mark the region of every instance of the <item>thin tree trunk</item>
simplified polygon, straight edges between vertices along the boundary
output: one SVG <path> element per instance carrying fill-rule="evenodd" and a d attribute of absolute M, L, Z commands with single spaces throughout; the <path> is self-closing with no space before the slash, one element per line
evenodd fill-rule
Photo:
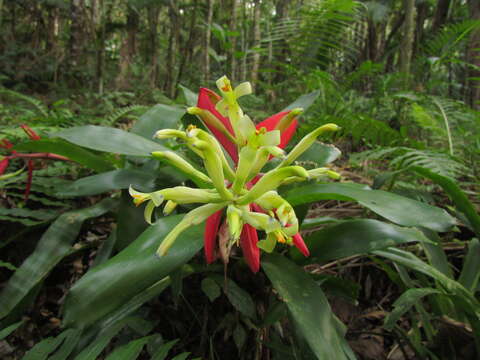
<path fill-rule="evenodd" d="M 254 32 L 253 37 L 254 45 L 254 49 L 252 65 L 252 71 L 251 75 L 252 85 L 254 87 L 258 79 L 258 75 L 260 62 L 260 52 L 261 30 L 260 25 L 261 7 L 260 0 L 254 0 L 254 13 L 253 24 Z"/>
<path fill-rule="evenodd" d="M 119 74 L 116 79 L 116 87 L 121 89 L 130 87 L 129 77 L 130 73 L 130 67 L 134 57 L 137 51 L 136 39 L 138 28 L 139 22 L 139 18 L 137 10 L 130 5 L 127 5 L 126 35 L 121 47 L 120 52 Z"/>
<path fill-rule="evenodd" d="M 410 74 L 410 70 L 412 54 L 414 38 L 415 22 L 415 0 L 404 0 L 405 12 L 405 19 L 403 31 L 403 35 L 401 44 L 399 60 L 399 68 L 401 72 L 407 75 L 405 85 L 409 84 L 408 83 L 408 75 Z"/>
<path fill-rule="evenodd" d="M 150 74 L 150 83 L 151 87 L 156 87 L 158 83 L 159 78 L 158 57 L 158 27 L 159 7 L 154 4 L 148 8 L 149 39 L 149 48 L 151 69 Z"/>
<path fill-rule="evenodd" d="M 2 0 L 0 0 L 0 29 L 2 25 L 3 15 L 3 5 L 4 1 Z"/>
<path fill-rule="evenodd" d="M 432 25 L 432 33 L 436 32 L 437 31 L 446 23 L 451 0 L 438 0 L 437 6 L 435 12 Z"/>
<path fill-rule="evenodd" d="M 95 0 L 92 4 L 92 14 L 93 26 L 94 32 L 96 36 L 96 61 L 95 74 L 97 86 L 97 92 L 101 95 L 104 91 L 104 86 L 105 50 L 106 26 L 107 18 L 105 12 L 105 5 L 104 0 Z"/>
<path fill-rule="evenodd" d="M 417 3 L 417 11 L 414 42 L 412 57 L 414 58 L 423 40 L 424 36 L 424 25 L 426 20 L 428 16 L 429 4 L 424 2 L 425 3 Z"/>
<path fill-rule="evenodd" d="M 173 91 L 174 91 L 174 99 L 178 94 L 178 85 L 181 81 L 185 68 L 191 61 L 193 51 L 195 36 L 195 31 L 196 23 L 197 15 L 196 17 L 198 1 L 197 0 L 193 0 L 193 9 L 190 15 L 190 19 L 189 34 L 188 39 L 184 48 L 183 54 L 182 54 L 177 77 Z"/>
<path fill-rule="evenodd" d="M 179 11 L 176 4 L 175 0 L 170 0 L 169 5 L 169 9 L 168 13 L 170 18 L 170 34 L 167 57 L 167 69 L 164 86 L 164 90 L 169 97 L 173 97 L 175 91 L 174 87 L 175 87 L 176 59 L 176 55 L 178 50 L 178 46 L 180 42 L 180 30 Z"/>
<path fill-rule="evenodd" d="M 207 0 L 207 26 L 205 34 L 204 53 L 204 59 L 203 80 L 205 84 L 210 78 L 210 59 L 209 50 L 211 46 L 211 29 L 213 17 L 213 13 L 214 5 L 215 0 Z"/>
<path fill-rule="evenodd" d="M 237 45 L 237 36 L 231 36 L 230 40 L 231 46 L 229 53 L 229 62 L 230 68 L 228 72 L 231 79 L 236 79 L 237 63 L 235 54 Z M 231 5 L 231 11 L 230 32 L 237 32 L 237 9 L 239 4 L 239 0 L 232 0 Z"/>
<path fill-rule="evenodd" d="M 473 65 L 468 72 L 468 87 L 469 91 L 468 102 L 475 110 L 480 110 L 480 83 L 479 85 L 480 71 L 477 69 L 480 69 L 480 30 L 476 29 L 470 36 L 467 51 L 467 62 Z M 480 2 L 477 0 L 469 0 L 468 4 L 469 6 L 470 16 L 472 20 L 480 20 Z"/>
<path fill-rule="evenodd" d="M 74 70 L 78 64 L 78 60 L 82 58 L 82 54 L 83 42 L 82 44 L 83 36 L 82 38 L 84 24 L 83 19 L 83 12 L 82 10 L 84 2 L 83 0 L 72 0 L 70 9 L 71 19 L 70 33 L 69 44 L 69 55 L 68 59 L 70 71 Z"/>

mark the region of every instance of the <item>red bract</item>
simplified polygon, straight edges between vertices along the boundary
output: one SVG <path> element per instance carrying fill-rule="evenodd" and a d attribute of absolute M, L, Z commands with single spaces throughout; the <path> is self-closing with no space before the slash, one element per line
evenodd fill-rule
<path fill-rule="evenodd" d="M 207 110 L 220 120 L 231 134 L 234 135 L 233 128 L 228 118 L 223 116 L 217 111 L 215 106 L 218 101 L 220 101 L 221 97 L 213 91 L 207 88 L 201 88 L 198 96 L 197 106 L 203 110 Z M 225 149 L 235 163 L 235 165 L 238 161 L 238 153 L 237 146 L 233 143 L 223 134 L 218 130 L 209 124 L 205 124 Z M 268 131 L 274 130 L 278 123 L 292 111 L 288 110 L 275 114 L 256 125 L 257 130 L 263 127 Z M 293 119 L 291 123 L 281 134 L 281 141 L 279 145 L 280 148 L 284 148 L 288 143 L 295 132 L 297 125 L 297 120 Z"/>
<path fill-rule="evenodd" d="M 257 246 L 258 238 L 257 232 L 255 228 L 248 224 L 244 224 L 240 238 L 240 244 L 245 260 L 253 273 L 258 272 L 260 267 L 260 250 Z"/>
<path fill-rule="evenodd" d="M 206 221 L 204 236 L 204 250 L 207 264 L 214 262 L 216 258 L 215 249 L 216 245 L 216 241 L 218 230 L 223 213 L 223 210 L 220 210 L 209 217 Z"/>
<path fill-rule="evenodd" d="M 24 194 L 24 198 L 25 202 L 28 200 L 31 188 L 33 175 L 34 167 L 33 159 L 50 159 L 57 160 L 68 161 L 69 159 L 60 155 L 49 153 L 31 153 L 27 154 L 19 153 L 12 149 L 14 145 L 10 141 L 6 139 L 2 139 L 0 142 L 0 148 L 3 148 L 9 151 L 12 154 L 3 158 L 0 162 L 0 175 L 4 174 L 8 166 L 11 159 L 21 158 L 25 159 L 27 166 L 27 180 Z M 21 127 L 31 140 L 41 140 L 41 138 L 35 131 L 25 124 L 20 124 Z"/>

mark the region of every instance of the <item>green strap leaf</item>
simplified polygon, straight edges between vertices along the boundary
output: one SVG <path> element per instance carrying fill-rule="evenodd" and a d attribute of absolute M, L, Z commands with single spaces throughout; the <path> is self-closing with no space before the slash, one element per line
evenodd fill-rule
<path fill-rule="evenodd" d="M 283 256 L 278 254 L 269 254 L 262 259 L 262 267 L 275 288 L 286 304 L 288 308 L 303 336 L 318 359 L 347 359 L 344 348 L 347 342 L 340 336 L 335 319 L 333 318 L 331 309 L 327 300 L 322 290 L 308 274 L 304 272 L 302 268 L 298 267 Z"/>
<path fill-rule="evenodd" d="M 370 219 L 358 219 L 343 222 L 315 232 L 310 236 L 305 239 L 306 244 L 310 251 L 311 256 L 306 258 L 295 248 L 291 247 L 290 254 L 295 260 L 310 263 L 315 262 L 324 263 L 329 261 L 356 255 L 366 254 L 372 251 L 382 249 L 400 244 L 411 242 L 429 242 L 422 232 L 413 228 L 405 228 Z"/>
<path fill-rule="evenodd" d="M 297 108 L 301 108 L 305 111 L 313 104 L 320 94 L 320 90 L 317 90 L 310 93 L 302 95 L 298 98 L 292 103 L 282 110 L 283 111 L 291 110 Z"/>
<path fill-rule="evenodd" d="M 86 196 L 95 195 L 110 191 L 121 189 L 126 189 L 131 185 L 140 190 L 152 188 L 155 181 L 155 174 L 140 170 L 120 169 L 82 178 L 58 190 L 57 195 L 70 197 L 73 196 Z"/>
<path fill-rule="evenodd" d="M 455 219 L 444 210 L 424 203 L 407 198 L 391 193 L 379 190 L 372 190 L 368 186 L 350 183 L 332 183 L 328 184 L 316 184 L 299 187 L 287 192 L 284 196 L 293 206 L 301 204 L 324 200 L 356 201 L 363 206 L 383 217 L 395 223 L 405 226 L 422 226 L 435 231 L 448 231 L 455 223 Z"/>
<path fill-rule="evenodd" d="M 145 345 L 152 339 L 152 336 L 146 336 L 141 338 L 134 340 L 116 349 L 105 359 L 108 360 L 132 360 L 136 359 L 142 350 Z"/>
<path fill-rule="evenodd" d="M 153 107 L 143 114 L 133 127 L 131 133 L 139 135 L 150 140 L 158 130 L 168 128 L 177 128 L 180 120 L 185 113 L 185 109 L 178 107 L 162 104 L 158 104 Z"/>
<path fill-rule="evenodd" d="M 0 341 L 4 339 L 17 329 L 20 326 L 24 323 L 24 320 L 22 320 L 7 327 L 1 330 L 0 331 Z"/>
<path fill-rule="evenodd" d="M 469 244 L 468 252 L 465 258 L 460 276 L 459 275 L 458 281 L 466 288 L 473 292 L 477 289 L 477 287 L 480 277 L 480 243 L 478 239 L 472 239 Z"/>
<path fill-rule="evenodd" d="M 458 209 L 465 214 L 476 234 L 480 237 L 480 216 L 473 205 L 465 194 L 456 183 L 455 181 L 448 177 L 437 174 L 423 167 L 414 166 L 410 168 L 412 170 L 425 177 L 430 179 L 442 187 L 455 204 Z"/>
<path fill-rule="evenodd" d="M 441 294 L 442 292 L 437 289 L 429 288 L 420 288 L 418 289 L 409 289 L 404 293 L 394 302 L 393 307 L 393 311 L 385 318 L 384 325 L 385 329 L 392 330 L 396 323 L 401 317 L 405 313 L 410 310 L 410 308 L 418 304 L 421 299 L 426 296 L 433 294 Z"/>
<path fill-rule="evenodd" d="M 58 137 L 80 146 L 99 151 L 115 153 L 125 155 L 149 157 L 152 151 L 165 151 L 169 149 L 153 141 L 148 140 L 141 136 L 115 128 L 104 127 L 91 125 L 70 128 L 53 134 L 50 137 Z"/>
<path fill-rule="evenodd" d="M 0 294 L 0 318 L 7 316 L 35 286 L 39 284 L 60 261 L 71 251 L 73 243 L 76 239 L 83 223 L 86 219 L 100 216 L 114 208 L 117 203 L 114 199 L 107 199 L 89 208 L 67 212 L 61 215 L 48 229 L 43 235 L 34 251 L 10 278 L 6 286 Z"/>
<path fill-rule="evenodd" d="M 156 250 L 164 238 L 177 223 L 182 219 L 183 215 L 163 218 L 148 228 L 132 243 L 117 255 L 106 262 L 93 268 L 74 285 L 67 296 L 64 307 L 64 325 L 83 328 L 94 324 L 107 315 L 124 305 L 134 297 L 168 275 L 172 271 L 190 260 L 201 248 L 203 244 L 203 225 L 195 226 L 182 233 L 167 254 L 160 258 L 155 255 Z"/>
<path fill-rule="evenodd" d="M 41 139 L 39 140 L 25 142 L 15 146 L 15 151 L 42 152 L 46 152 L 64 156 L 78 163 L 96 171 L 101 172 L 111 170 L 114 166 L 107 160 L 81 147 L 60 139 Z"/>
<path fill-rule="evenodd" d="M 171 349 L 178 341 L 178 339 L 174 339 L 176 340 L 173 340 L 160 346 L 153 355 L 152 358 L 152 360 L 165 360 L 168 354 Z"/>
<path fill-rule="evenodd" d="M 56 337 L 50 337 L 45 339 L 39 343 L 35 345 L 32 349 L 27 352 L 23 358 L 23 360 L 46 360 L 50 354 L 54 352 L 62 343 L 73 336 L 78 337 L 78 331 L 74 329 L 70 329 L 63 332 Z"/>

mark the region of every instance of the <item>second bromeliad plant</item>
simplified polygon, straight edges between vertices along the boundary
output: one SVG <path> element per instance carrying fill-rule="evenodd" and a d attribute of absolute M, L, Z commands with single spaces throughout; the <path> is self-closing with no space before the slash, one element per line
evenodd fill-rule
<path fill-rule="evenodd" d="M 253 272 L 258 272 L 260 265 L 260 249 L 270 253 L 280 243 L 296 246 L 306 257 L 310 253 L 299 232 L 299 223 L 292 206 L 276 192 L 277 188 L 284 184 L 322 177 L 339 178 L 339 174 L 325 167 L 308 170 L 292 163 L 311 146 L 322 133 L 340 129 L 336 124 L 327 124 L 319 127 L 307 135 L 287 154 L 283 150 L 295 131 L 297 124 L 295 117 L 302 113 L 302 108 L 281 112 L 256 125 L 242 110 L 236 99 L 251 93 L 250 83 L 245 82 L 233 89 L 228 78 L 224 76 L 216 82 L 222 96 L 206 88 L 201 89 L 197 107 L 191 107 L 186 111 L 200 118 L 212 134 L 191 124 L 185 131 L 173 129 L 161 129 L 154 136 L 159 139 L 176 138 L 202 159 L 207 175 L 173 152 L 153 152 L 153 156 L 167 162 L 192 178 L 199 188 L 180 186 L 164 189 L 149 193 L 142 193 L 130 188 L 130 193 L 136 205 L 148 201 L 145 210 L 145 220 L 150 223 L 153 211 L 165 201 L 164 214 L 170 214 L 177 204 L 199 203 L 203 205 L 191 211 L 173 228 L 160 245 L 158 255 L 165 255 L 181 232 L 189 227 L 206 221 L 204 244 L 206 260 L 211 264 L 219 255 L 224 263 L 228 262 L 230 251 L 235 244 L 240 245 L 246 261 Z M 261 171 L 272 157 L 281 159 L 276 167 L 265 173 Z M 233 169 L 222 149 L 222 145 L 234 163 Z M 257 230 L 264 232 L 267 236 L 259 242 Z"/>

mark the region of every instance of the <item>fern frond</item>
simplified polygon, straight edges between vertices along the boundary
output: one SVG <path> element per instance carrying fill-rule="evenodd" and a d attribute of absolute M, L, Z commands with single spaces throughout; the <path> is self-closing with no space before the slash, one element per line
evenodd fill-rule
<path fill-rule="evenodd" d="M 423 46 L 423 52 L 428 56 L 435 57 L 439 57 L 439 61 L 440 61 L 452 55 L 452 53 L 460 49 L 463 41 L 467 38 L 469 34 L 478 29 L 480 29 L 480 20 L 469 20 L 471 19 L 454 24 L 450 24 L 444 27 L 432 38 L 425 42 Z"/>
<path fill-rule="evenodd" d="M 456 179 L 463 177 L 467 177 L 471 176 L 471 170 L 467 167 L 458 159 L 448 154 L 436 151 L 426 150 L 421 150 L 405 147 L 390 147 L 386 148 L 380 147 L 379 148 L 358 153 L 351 157 L 353 161 L 358 163 L 368 161 L 389 160 L 389 169 L 396 170 L 406 169 L 411 166 L 418 166 L 423 167 L 441 175 L 447 176 Z"/>
<path fill-rule="evenodd" d="M 15 91 L 1 87 L 0 88 L 0 94 L 5 94 L 12 97 L 22 100 L 32 105 L 43 117 L 47 117 L 49 116 L 47 107 L 40 101 L 39 100 L 27 95 L 25 95 Z"/>
<path fill-rule="evenodd" d="M 106 122 L 110 125 L 112 125 L 116 123 L 119 119 L 132 112 L 140 111 L 144 111 L 149 108 L 148 107 L 143 105 L 132 105 L 117 110 L 113 112 L 106 118 Z"/>

